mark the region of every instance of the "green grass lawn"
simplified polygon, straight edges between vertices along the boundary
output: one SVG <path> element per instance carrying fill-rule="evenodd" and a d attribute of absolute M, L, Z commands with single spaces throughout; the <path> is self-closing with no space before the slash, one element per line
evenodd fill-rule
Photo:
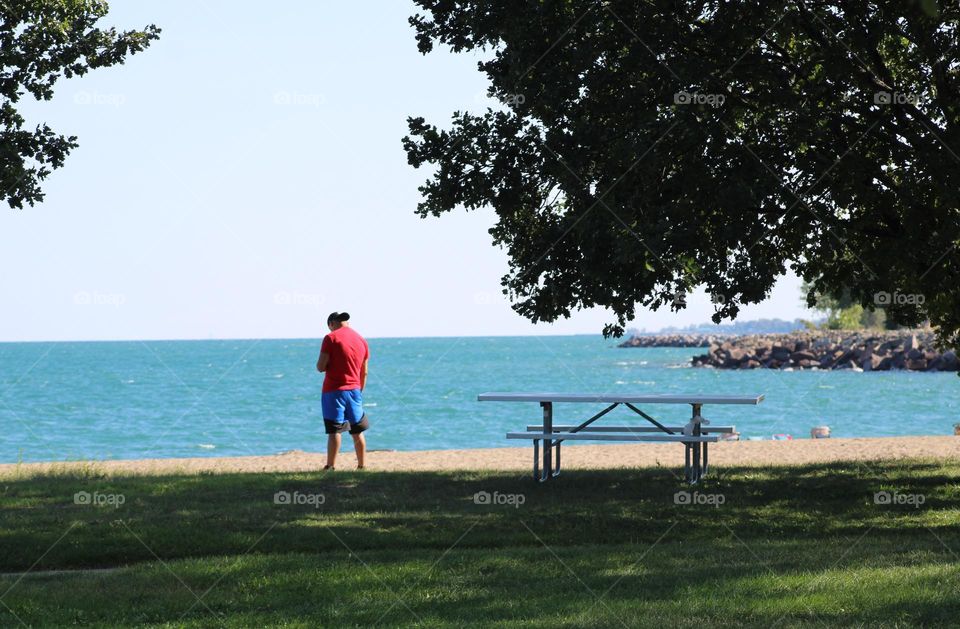
<path fill-rule="evenodd" d="M 912 461 L 758 469 L 720 468 L 697 490 L 700 504 L 676 504 L 676 491 L 689 491 L 669 469 L 571 471 L 544 485 L 514 473 L 337 473 L 119 477 L 88 473 L 0 480 L 0 601 L 0 626 L 92 626 L 233 627 L 278 626 L 294 627 L 383 625 L 548 627 L 863 626 L 957 626 L 960 614 L 960 463 Z M 512 504 L 475 504 L 476 492 L 489 492 Z M 874 504 L 876 491 L 893 494 L 892 504 Z M 287 492 L 295 504 L 275 504 L 276 492 Z"/>

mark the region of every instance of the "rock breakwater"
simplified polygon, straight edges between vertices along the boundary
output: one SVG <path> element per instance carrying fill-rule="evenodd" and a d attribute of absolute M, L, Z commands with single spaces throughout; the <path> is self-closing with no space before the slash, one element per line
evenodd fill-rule
<path fill-rule="evenodd" d="M 933 331 L 927 330 L 880 331 L 829 331 L 812 330 L 789 333 L 736 336 L 689 334 L 632 337 L 620 347 L 707 347 L 707 353 L 693 357 L 692 366 L 728 369 L 802 369 L 884 371 L 891 370 L 930 371 L 958 371 L 960 364 L 955 350 L 938 347 Z"/>

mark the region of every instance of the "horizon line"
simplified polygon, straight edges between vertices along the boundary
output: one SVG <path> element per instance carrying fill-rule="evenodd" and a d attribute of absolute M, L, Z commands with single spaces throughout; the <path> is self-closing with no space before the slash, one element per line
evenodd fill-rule
<path fill-rule="evenodd" d="M 310 337 L 220 337 L 213 338 L 205 337 L 180 338 L 102 339 L 64 339 L 0 340 L 0 345 L 22 343 L 111 343 L 134 342 L 191 342 L 214 341 L 264 341 L 285 340 L 290 341 L 313 340 L 320 341 L 324 336 Z M 515 334 L 460 334 L 421 336 L 365 336 L 364 338 L 371 340 L 465 338 L 512 338 L 545 337 L 598 336 L 602 338 L 602 332 L 578 332 L 577 333 Z M 611 337 L 611 339 L 627 337 L 626 333 L 621 337 Z"/>

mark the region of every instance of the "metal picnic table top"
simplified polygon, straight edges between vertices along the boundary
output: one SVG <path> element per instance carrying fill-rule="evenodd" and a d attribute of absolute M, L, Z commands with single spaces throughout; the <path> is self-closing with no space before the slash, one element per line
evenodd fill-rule
<path fill-rule="evenodd" d="M 478 395 L 478 401 L 527 402 L 548 402 L 563 403 L 567 402 L 600 403 L 656 403 L 679 404 L 743 404 L 758 405 L 764 398 L 764 394 L 749 396 L 717 395 L 689 395 L 667 394 L 625 395 L 605 395 L 577 393 L 531 392 L 516 393 L 512 392 L 486 392 Z"/>

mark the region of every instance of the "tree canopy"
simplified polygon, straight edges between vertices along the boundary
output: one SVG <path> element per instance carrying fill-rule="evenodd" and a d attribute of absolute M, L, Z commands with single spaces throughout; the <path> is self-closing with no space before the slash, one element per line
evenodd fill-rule
<path fill-rule="evenodd" d="M 411 166 L 433 165 L 417 211 L 423 216 L 490 206 L 498 214 L 492 240 L 508 252 L 510 267 L 502 282 L 516 312 L 534 321 L 552 321 L 582 307 L 603 306 L 616 318 L 603 331 L 618 336 L 638 306 L 685 308 L 684 294 L 701 285 L 714 297 L 714 321 L 735 317 L 742 305 L 762 301 L 789 267 L 812 286 L 808 300 L 848 289 L 855 303 L 883 308 L 889 321 L 911 326 L 927 318 L 954 342 L 960 328 L 960 78 L 957 3 L 932 0 L 755 1 L 569 0 L 562 2 L 503 0 L 416 0 L 422 12 L 410 18 L 422 54 L 442 44 L 457 52 L 480 52 L 479 66 L 500 106 L 478 113 L 458 111 L 444 129 L 413 116 L 403 143 Z"/>
<path fill-rule="evenodd" d="M 50 100 L 57 79 L 85 75 L 89 70 L 122 63 L 127 56 L 143 50 L 159 36 L 160 30 L 152 24 L 141 30 L 118 31 L 114 28 L 100 29 L 95 24 L 108 13 L 108 4 L 101 0 L 0 0 L 0 200 L 5 200 L 13 208 L 22 208 L 24 203 L 32 205 L 44 198 L 40 185 L 53 169 L 61 167 L 70 151 L 77 146 L 76 137 L 59 135 L 45 123 L 30 130 L 15 106 L 27 92 L 38 100 Z"/>

